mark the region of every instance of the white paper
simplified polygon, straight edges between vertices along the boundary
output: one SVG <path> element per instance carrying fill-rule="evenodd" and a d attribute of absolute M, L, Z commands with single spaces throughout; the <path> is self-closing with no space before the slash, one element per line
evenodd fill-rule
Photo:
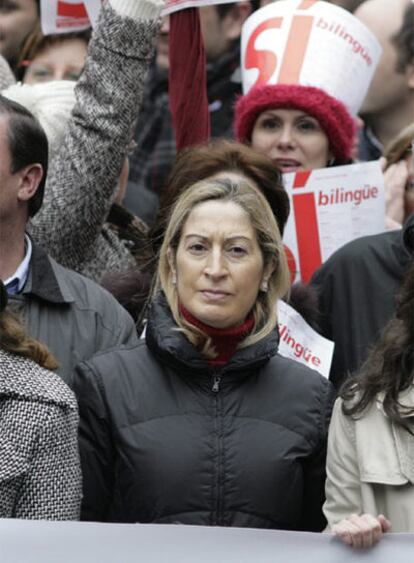
<path fill-rule="evenodd" d="M 334 342 L 330 341 L 319 334 L 306 322 L 300 314 L 289 305 L 280 299 L 277 304 L 278 320 L 278 326 L 280 339 L 278 352 L 283 356 L 289 358 L 317 371 L 326 378 L 329 378 L 334 348 Z"/>
<path fill-rule="evenodd" d="M 95 25 L 102 5 L 102 0 L 41 0 L 40 10 L 41 12 L 41 24 L 43 35 L 74 32 L 83 30 Z"/>
<path fill-rule="evenodd" d="M 290 198 L 291 210 L 285 230 L 283 239 L 289 255 L 293 257 L 294 263 L 293 269 L 296 275 L 295 281 L 301 279 L 307 282 L 315 270 L 339 248 L 352 240 L 363 236 L 377 234 L 385 230 L 385 192 L 383 175 L 378 161 L 373 161 L 344 166 L 320 169 L 309 172 L 284 174 L 285 188 Z M 308 175 L 305 183 L 298 180 Z M 304 183 L 303 187 L 294 185 Z"/>
<path fill-rule="evenodd" d="M 212 5 L 219 4 L 231 3 L 244 0 L 166 0 L 165 7 L 162 11 L 163 16 L 182 10 L 189 8 L 195 7 L 199 7 Z"/>
<path fill-rule="evenodd" d="M 172 525 L 135 525 L 29 521 L 15 520 L 0 520 L 0 563 L 240 563 L 347 563 L 351 561 L 367 563 L 412 563 L 414 550 L 414 534 L 387 534 L 377 546 L 369 550 L 353 550 L 328 534 L 299 533 L 265 530 Z"/>
<path fill-rule="evenodd" d="M 364 99 L 381 54 L 381 47 L 375 36 L 355 17 L 349 12 L 332 4 L 319 0 L 282 0 L 270 4 L 255 12 L 247 19 L 243 27 L 241 43 L 242 57 L 243 91 L 247 92 L 256 84 L 267 84 L 290 83 L 319 87 L 344 103 L 353 114 L 357 113 Z"/>

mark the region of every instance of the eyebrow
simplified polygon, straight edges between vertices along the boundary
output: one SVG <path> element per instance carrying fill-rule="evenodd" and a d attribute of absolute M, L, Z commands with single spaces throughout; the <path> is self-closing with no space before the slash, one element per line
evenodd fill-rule
<path fill-rule="evenodd" d="M 226 237 L 225 240 L 226 242 L 234 240 L 242 239 L 246 241 L 246 242 L 250 242 L 252 239 L 243 235 L 231 235 L 233 236 Z M 209 240 L 209 237 L 199 234 L 193 233 L 192 233 L 185 235 L 184 239 L 188 239 L 194 237 L 207 241 Z"/>

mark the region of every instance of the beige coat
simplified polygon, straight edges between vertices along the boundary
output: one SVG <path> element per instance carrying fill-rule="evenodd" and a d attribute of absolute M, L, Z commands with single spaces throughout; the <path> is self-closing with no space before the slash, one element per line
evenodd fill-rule
<path fill-rule="evenodd" d="M 338 399 L 335 404 L 329 432 L 327 462 L 326 499 L 323 509 L 328 522 L 328 528 L 340 520 L 353 514 L 369 513 L 375 516 L 381 513 L 391 520 L 393 532 L 414 532 L 414 436 L 390 421 L 383 411 L 381 397 L 359 419 L 355 420 L 343 414 L 341 408 L 342 400 Z M 414 406 L 414 386 L 400 396 L 400 402 L 405 406 L 410 407 Z M 408 419 L 414 433 L 414 417 Z"/>

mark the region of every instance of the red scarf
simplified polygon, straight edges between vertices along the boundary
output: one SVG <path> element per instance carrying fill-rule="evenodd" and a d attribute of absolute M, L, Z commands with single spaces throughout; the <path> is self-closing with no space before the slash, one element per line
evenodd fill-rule
<path fill-rule="evenodd" d="M 226 364 L 234 354 L 238 345 L 250 332 L 254 324 L 254 317 L 251 313 L 242 324 L 235 327 L 225 328 L 218 328 L 212 327 L 203 323 L 192 315 L 183 305 L 180 305 L 180 311 L 186 321 L 199 329 L 210 337 L 214 347 L 218 354 L 216 358 L 209 360 L 209 365 L 214 366 L 221 366 Z"/>

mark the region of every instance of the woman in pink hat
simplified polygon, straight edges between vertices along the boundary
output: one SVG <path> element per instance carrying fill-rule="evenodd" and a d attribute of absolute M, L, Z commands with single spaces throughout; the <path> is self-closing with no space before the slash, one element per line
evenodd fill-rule
<path fill-rule="evenodd" d="M 281 84 L 256 86 L 238 100 L 235 112 L 235 133 L 238 140 L 267 155 L 283 173 L 322 168 L 329 166 L 350 163 L 355 138 L 356 124 L 344 104 L 319 88 L 299 85 Z"/>

